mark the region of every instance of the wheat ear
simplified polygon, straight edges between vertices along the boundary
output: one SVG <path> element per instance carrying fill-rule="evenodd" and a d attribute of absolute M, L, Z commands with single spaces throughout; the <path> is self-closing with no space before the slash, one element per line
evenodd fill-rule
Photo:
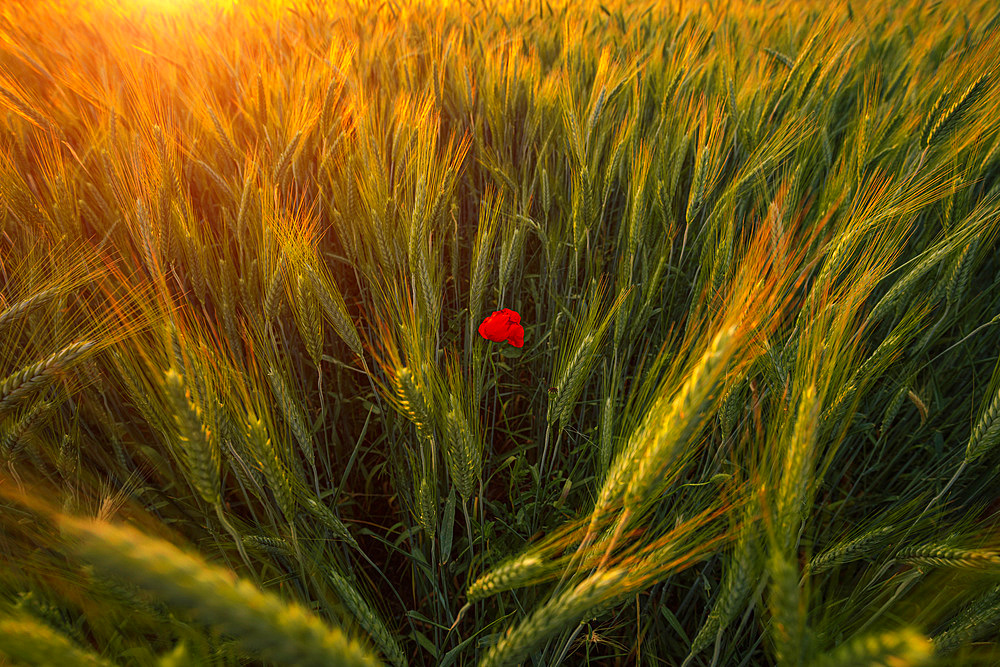
<path fill-rule="evenodd" d="M 987 550 L 964 549 L 954 548 L 942 545 L 923 545 L 901 549 L 896 555 L 895 559 L 926 567 L 942 567 L 960 569 L 982 570 L 987 569 L 995 571 L 1000 570 L 1000 552 Z"/>
<path fill-rule="evenodd" d="M 833 650 L 814 659 L 808 663 L 808 667 L 850 667 L 883 666 L 916 667 L 929 661 L 933 656 L 933 646 L 925 636 L 913 629 L 907 628 L 902 630 L 865 635 L 849 641 Z"/>
<path fill-rule="evenodd" d="M 542 568 L 542 560 L 536 556 L 525 554 L 501 564 L 479 578 L 468 588 L 466 594 L 467 602 L 471 604 L 503 591 L 514 589 L 531 582 L 537 577 Z"/>
<path fill-rule="evenodd" d="M 50 382 L 57 373 L 67 368 L 95 347 L 96 343 L 92 341 L 82 341 L 66 346 L 43 360 L 28 366 L 0 381 L 0 416 L 7 411 L 27 395 Z"/>
<path fill-rule="evenodd" d="M 75 551 L 100 567 L 158 594 L 172 605 L 190 610 L 206 622 L 237 638 L 248 650 L 260 652 L 263 658 L 277 663 L 316 667 L 371 667 L 380 663 L 368 651 L 337 628 L 331 627 L 301 606 L 260 590 L 249 581 L 236 578 L 231 572 L 211 565 L 167 542 L 147 536 L 132 528 L 98 521 L 85 521 L 63 516 L 59 522 L 64 535 L 70 538 Z"/>
<path fill-rule="evenodd" d="M 551 637 L 585 616 L 588 612 L 597 607 L 606 599 L 614 594 L 616 586 L 624 577 L 626 573 L 622 568 L 606 571 L 599 571 L 572 588 L 538 608 L 534 613 L 515 627 L 509 630 L 480 663 L 480 667 L 496 667 L 521 664 L 532 650 Z"/>
<path fill-rule="evenodd" d="M 952 620 L 946 630 L 932 639 L 935 651 L 939 655 L 946 655 L 965 643 L 974 640 L 992 627 L 1000 617 L 1000 585 L 995 585 L 965 606 Z"/>
<path fill-rule="evenodd" d="M 184 380 L 178 371 L 172 368 L 166 372 L 164 379 L 173 408 L 184 459 L 191 476 L 191 481 L 199 495 L 206 502 L 213 505 L 219 504 L 221 499 L 220 464 L 220 452 L 214 433 L 203 421 L 200 409 L 193 402 L 190 391 L 185 388 Z"/>
<path fill-rule="evenodd" d="M 29 617 L 20 618 L 12 616 L 0 619 L 0 656 L 5 655 L 20 664 L 33 665 L 59 665 L 63 667 L 109 667 L 113 665 L 99 656 L 79 648 L 68 638 L 57 632 L 47 625 Z"/>
<path fill-rule="evenodd" d="M 640 434 L 640 440 L 648 443 L 637 460 L 633 475 L 625 492 L 626 511 L 634 511 L 650 496 L 686 443 L 702 424 L 702 416 L 714 397 L 715 389 L 721 376 L 721 371 L 734 337 L 734 331 L 730 329 L 718 334 L 666 411 L 665 417 L 650 420 Z"/>
<path fill-rule="evenodd" d="M 59 291 L 54 288 L 49 288 L 37 292 L 22 300 L 13 304 L 0 312 L 0 332 L 13 321 L 25 313 L 46 302 L 58 295 Z"/>
<path fill-rule="evenodd" d="M 293 522 L 296 504 L 291 479 L 277 452 L 262 420 L 251 415 L 248 419 L 248 440 L 255 456 L 260 464 L 265 478 L 280 509 L 288 522 Z"/>
<path fill-rule="evenodd" d="M 896 530 L 892 525 L 874 529 L 856 538 L 832 547 L 812 558 L 808 565 L 809 574 L 817 574 L 838 566 L 865 558 L 876 552 L 884 546 L 888 537 Z"/>
<path fill-rule="evenodd" d="M 341 602 L 370 636 L 384 656 L 396 667 L 406 667 L 408 663 L 404 654 L 396 639 L 388 629 L 380 618 L 352 584 L 343 576 L 331 568 L 327 572 L 328 578 L 336 591 Z"/>

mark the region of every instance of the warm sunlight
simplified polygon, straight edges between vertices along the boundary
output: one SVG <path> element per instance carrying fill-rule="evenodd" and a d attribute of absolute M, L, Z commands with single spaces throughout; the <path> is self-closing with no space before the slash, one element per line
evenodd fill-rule
<path fill-rule="evenodd" d="M 130 5 L 140 9 L 148 9 L 165 13 L 172 13 L 196 10 L 208 0 L 121 0 L 123 4 Z"/>
<path fill-rule="evenodd" d="M 105 1 L 111 6 L 117 7 L 122 13 L 140 19 L 150 14 L 176 18 L 195 15 L 200 19 L 204 19 L 206 14 L 211 15 L 217 15 L 221 12 L 228 13 L 238 9 L 240 0 L 96 0 L 96 4 Z"/>

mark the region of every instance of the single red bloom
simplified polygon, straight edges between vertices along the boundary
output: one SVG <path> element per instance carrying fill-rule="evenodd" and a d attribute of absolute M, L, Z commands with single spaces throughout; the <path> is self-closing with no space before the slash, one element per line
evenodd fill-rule
<path fill-rule="evenodd" d="M 524 337 L 524 330 L 520 323 L 520 315 L 515 311 L 506 308 L 499 311 L 495 311 L 481 323 L 478 329 L 479 334 L 486 339 L 496 342 L 501 342 L 505 341 L 518 348 L 523 347 Z"/>

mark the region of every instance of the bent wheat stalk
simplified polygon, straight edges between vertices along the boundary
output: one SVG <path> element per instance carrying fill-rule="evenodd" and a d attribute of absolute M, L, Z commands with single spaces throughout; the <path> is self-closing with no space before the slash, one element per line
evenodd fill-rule
<path fill-rule="evenodd" d="M 58 521 L 64 536 L 72 539 L 71 546 L 78 554 L 120 577 L 155 592 L 172 604 L 191 611 L 203 620 L 234 636 L 247 648 L 276 663 L 320 667 L 373 667 L 379 663 L 369 652 L 339 629 L 328 625 L 304 608 L 260 590 L 249 581 L 237 578 L 230 572 L 209 564 L 169 543 L 146 535 L 132 528 L 99 521 L 87 521 L 64 516 Z"/>
<path fill-rule="evenodd" d="M 0 416 L 10 409 L 27 395 L 52 381 L 53 377 L 73 364 L 93 349 L 97 343 L 93 341 L 82 341 L 66 346 L 43 360 L 28 366 L 0 381 Z"/>

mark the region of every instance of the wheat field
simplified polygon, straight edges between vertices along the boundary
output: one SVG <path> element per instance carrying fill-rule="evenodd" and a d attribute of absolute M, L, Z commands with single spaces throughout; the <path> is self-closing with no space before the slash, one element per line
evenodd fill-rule
<path fill-rule="evenodd" d="M 1000 9 L 990 0 L 521 1 L 305 0 L 8 0 L 0 11 L 0 665 L 412 665 L 885 666 L 999 664 L 1000 586 Z"/>

